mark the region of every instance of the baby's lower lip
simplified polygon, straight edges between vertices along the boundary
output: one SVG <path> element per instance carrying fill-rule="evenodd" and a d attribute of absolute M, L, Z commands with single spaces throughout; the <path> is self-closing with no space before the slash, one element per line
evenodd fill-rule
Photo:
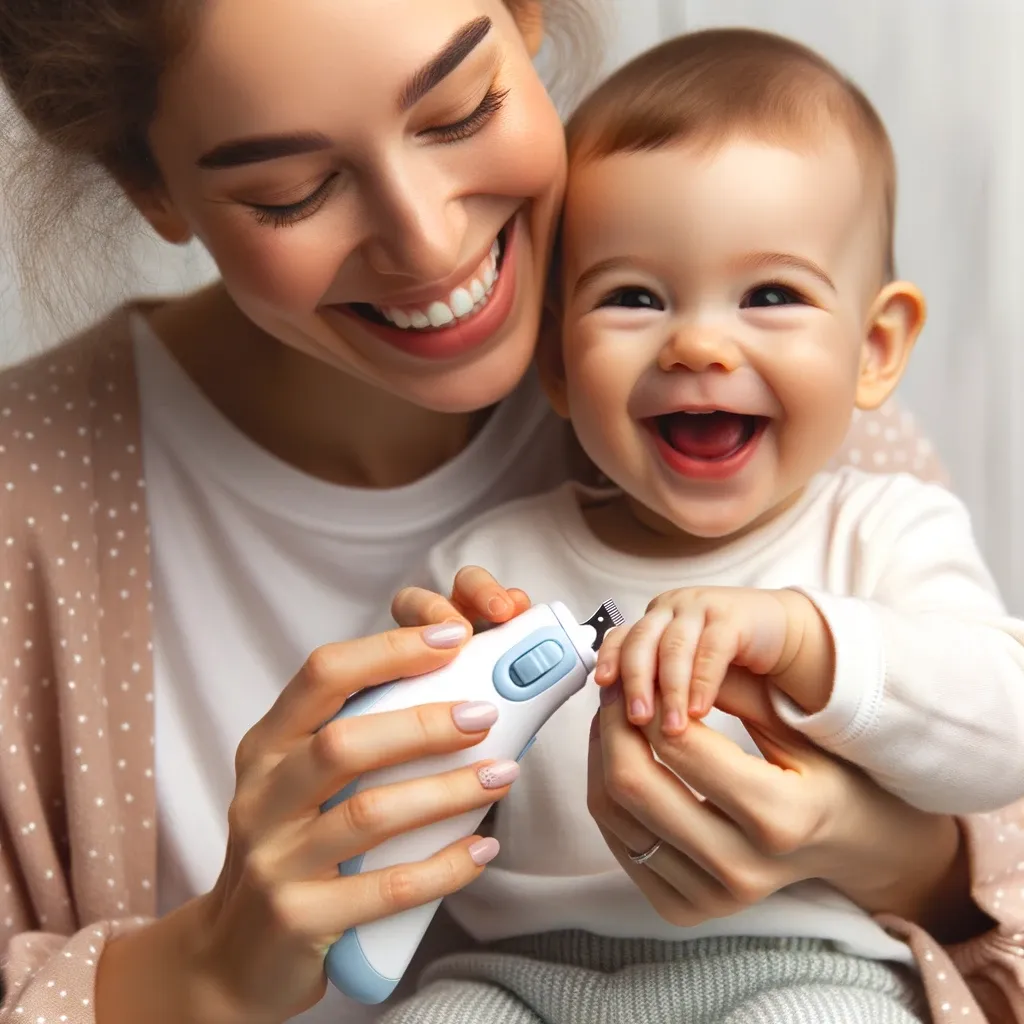
<path fill-rule="evenodd" d="M 727 479 L 739 473 L 747 464 L 755 453 L 769 422 L 766 417 L 743 417 L 743 433 L 732 446 L 710 457 L 696 444 L 690 451 L 681 444 L 674 444 L 671 432 L 666 426 L 666 417 L 655 417 L 644 421 L 644 425 L 661 459 L 672 471 L 690 479 L 711 481 Z"/>

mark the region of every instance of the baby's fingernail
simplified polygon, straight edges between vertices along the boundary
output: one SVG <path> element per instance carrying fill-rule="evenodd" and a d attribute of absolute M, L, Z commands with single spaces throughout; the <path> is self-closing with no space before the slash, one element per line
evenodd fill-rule
<path fill-rule="evenodd" d="M 495 595 L 487 602 L 487 608 L 488 614 L 495 616 L 507 613 L 510 609 L 510 603 L 504 596 Z"/>
<path fill-rule="evenodd" d="M 647 710 L 646 704 L 642 699 L 636 698 L 631 701 L 629 708 L 630 718 L 637 719 L 645 717 Z"/>
<path fill-rule="evenodd" d="M 451 714 L 456 727 L 462 732 L 471 733 L 479 732 L 490 728 L 498 720 L 498 710 L 496 706 L 486 702 L 465 702 L 453 706 Z"/>
<path fill-rule="evenodd" d="M 621 694 L 621 682 L 617 681 L 610 686 L 601 689 L 600 694 L 600 703 L 603 708 L 611 705 L 618 699 Z"/>
<path fill-rule="evenodd" d="M 477 866 L 482 866 L 493 860 L 497 855 L 500 850 L 500 846 L 497 840 L 492 837 L 488 837 L 479 840 L 472 844 L 468 849 L 471 858 Z"/>
<path fill-rule="evenodd" d="M 679 711 L 672 709 L 666 713 L 663 723 L 663 729 L 666 731 L 680 732 L 683 730 L 685 723 Z"/>
<path fill-rule="evenodd" d="M 612 667 L 607 664 L 602 664 L 597 666 L 595 673 L 595 680 L 605 680 L 611 677 Z"/>
<path fill-rule="evenodd" d="M 498 789 L 510 785 L 518 778 L 520 771 L 519 763 L 511 760 L 504 760 L 495 762 L 478 770 L 478 777 L 484 789 Z"/>
<path fill-rule="evenodd" d="M 468 638 L 468 630 L 466 624 L 459 622 L 447 622 L 428 626 L 423 630 L 422 635 L 424 642 L 431 647 L 442 649 L 456 647 Z"/>

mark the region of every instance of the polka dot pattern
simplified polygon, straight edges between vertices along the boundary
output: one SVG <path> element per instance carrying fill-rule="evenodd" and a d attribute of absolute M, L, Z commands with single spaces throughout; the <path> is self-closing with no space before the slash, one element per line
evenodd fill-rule
<path fill-rule="evenodd" d="M 146 650 L 151 635 L 147 529 L 131 346 L 122 327 L 113 346 L 111 325 L 106 325 L 0 377 L 0 747 L 0 936 L 5 946 L 3 1020 L 90 1021 L 96 957 L 110 931 L 153 913 L 155 858 L 151 672 Z"/>
<path fill-rule="evenodd" d="M 87 335 L 0 376 L 0 936 L 4 992 L 0 1022 L 94 1024 L 94 969 L 108 939 L 153 917 L 156 860 L 149 552 L 136 391 L 127 316 L 122 311 Z M 948 952 L 911 924 L 890 919 L 886 925 L 909 941 L 923 970 L 935 1024 L 984 1020 L 1024 1022 L 1024 804 L 999 814 L 980 816 L 965 823 L 978 902 L 1001 926 L 987 935 Z M 879 471 L 905 470 L 933 481 L 946 482 L 940 465 L 909 416 L 892 406 L 857 417 L 839 460 Z"/>
<path fill-rule="evenodd" d="M 855 411 L 851 426 L 842 448 L 833 461 L 833 466 L 850 465 L 868 472 L 895 473 L 909 473 L 926 481 L 948 486 L 948 476 L 933 447 L 920 430 L 913 416 L 891 400 L 875 412 L 866 413 Z"/>

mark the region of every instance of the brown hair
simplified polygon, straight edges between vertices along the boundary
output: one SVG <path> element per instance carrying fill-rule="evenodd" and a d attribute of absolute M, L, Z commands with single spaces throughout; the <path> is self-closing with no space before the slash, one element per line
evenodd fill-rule
<path fill-rule="evenodd" d="M 16 252 L 15 274 L 20 284 L 64 330 L 76 317 L 72 311 L 111 270 L 111 257 L 125 251 L 126 236 L 141 222 L 125 199 L 121 185 L 144 188 L 159 181 L 147 142 L 148 129 L 156 110 L 161 75 L 186 47 L 202 0 L 0 0 L 0 79 L 14 102 L 0 141 L 10 243 L 3 247 Z M 545 27 L 554 50 L 554 87 L 566 90 L 579 85 L 599 52 L 598 0 L 544 0 Z M 84 243 L 101 244 L 104 257 L 95 261 L 81 255 Z M 504 0 L 511 9 L 523 0 Z M 55 270 L 62 279 L 52 286 Z M 65 256 L 63 267 L 54 255 Z"/>
<path fill-rule="evenodd" d="M 837 126 L 848 132 L 871 175 L 876 179 L 882 200 L 883 271 L 887 280 L 894 276 L 895 160 L 889 136 L 877 112 L 861 90 L 820 55 L 798 43 L 778 35 L 750 29 L 709 29 L 676 37 L 638 56 L 610 77 L 582 103 L 567 125 L 570 160 L 585 160 L 625 152 L 640 152 L 680 142 L 711 148 L 741 133 L 772 143 L 804 141 Z"/>

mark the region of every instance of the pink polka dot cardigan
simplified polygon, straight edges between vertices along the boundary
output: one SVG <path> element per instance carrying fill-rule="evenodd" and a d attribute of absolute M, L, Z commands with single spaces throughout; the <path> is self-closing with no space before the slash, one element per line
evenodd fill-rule
<path fill-rule="evenodd" d="M 149 551 L 136 386 L 126 310 L 120 310 L 90 332 L 0 376 L 0 939 L 3 992 L 0 1020 L 30 1024 L 92 1024 L 95 969 L 106 942 L 154 914 L 156 866 Z M 882 923 L 910 942 L 922 969 L 935 1024 L 1014 1021 L 1024 1024 L 1024 805 L 964 821 L 977 904 L 999 924 L 992 931 L 954 949 L 943 948 L 917 927 L 891 918 Z M 845 457 L 868 468 L 905 468 L 933 478 L 939 469 L 909 420 L 891 409 L 857 421 Z"/>

